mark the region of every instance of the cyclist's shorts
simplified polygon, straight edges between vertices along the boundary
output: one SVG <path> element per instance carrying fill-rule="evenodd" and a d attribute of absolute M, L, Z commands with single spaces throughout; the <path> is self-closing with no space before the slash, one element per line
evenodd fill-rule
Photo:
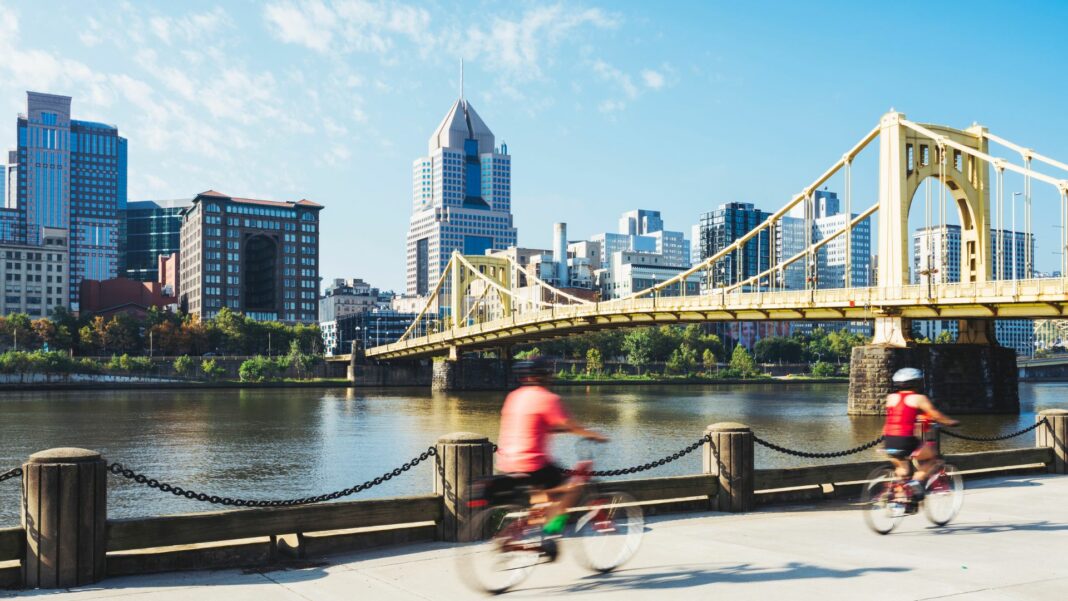
<path fill-rule="evenodd" d="M 907 459 L 920 445 L 920 439 L 914 436 L 886 436 L 884 442 L 884 448 L 889 456 L 899 459 Z"/>
<path fill-rule="evenodd" d="M 554 464 L 548 462 L 545 466 L 533 472 L 528 473 L 529 480 L 526 480 L 531 486 L 542 489 L 554 488 L 563 483 L 566 477 L 562 469 Z"/>

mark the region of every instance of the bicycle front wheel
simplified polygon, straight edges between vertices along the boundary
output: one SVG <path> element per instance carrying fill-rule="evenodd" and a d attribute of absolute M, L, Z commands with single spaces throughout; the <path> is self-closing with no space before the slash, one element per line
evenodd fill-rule
<path fill-rule="evenodd" d="M 474 517 L 465 529 L 465 540 L 475 541 L 461 546 L 456 555 L 458 572 L 463 580 L 472 588 L 494 594 L 502 593 L 517 585 L 527 578 L 539 560 L 540 550 L 540 530 L 528 526 L 529 509 L 515 505 L 504 505 L 485 509 Z"/>
<path fill-rule="evenodd" d="M 930 476 L 926 483 L 926 492 L 924 502 L 925 513 L 929 520 L 936 525 L 943 526 L 949 523 L 958 513 L 962 505 L 964 489 L 962 476 L 954 466 L 946 464 Z"/>
<path fill-rule="evenodd" d="M 588 495 L 573 512 L 575 516 L 573 533 L 578 540 L 578 555 L 581 562 L 590 569 L 601 573 L 610 572 L 632 558 L 640 546 L 644 530 L 644 519 L 642 509 L 631 495 L 621 492 L 598 492 Z"/>
<path fill-rule="evenodd" d="M 883 467 L 875 470 L 868 475 L 866 484 L 862 493 L 861 502 L 864 506 L 864 517 L 867 524 L 874 532 L 884 535 L 893 530 L 904 516 L 906 509 L 906 500 L 900 498 L 895 486 L 897 480 L 893 468 Z"/>

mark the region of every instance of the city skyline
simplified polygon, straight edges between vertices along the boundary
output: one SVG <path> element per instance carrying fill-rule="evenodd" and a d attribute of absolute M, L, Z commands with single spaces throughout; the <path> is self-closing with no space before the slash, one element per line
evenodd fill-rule
<path fill-rule="evenodd" d="M 9 116 L 18 113 L 28 90 L 73 96 L 78 118 L 116 124 L 130 141 L 130 200 L 189 197 L 205 189 L 225 189 L 267 199 L 312 198 L 332 209 L 323 229 L 323 279 L 361 275 L 382 288 L 404 289 L 403 245 L 411 190 L 410 158 L 419 154 L 427 132 L 459 93 L 459 58 L 467 57 L 466 94 L 522 160 L 515 174 L 512 203 L 521 246 L 545 246 L 552 222 L 566 219 L 575 240 L 612 227 L 603 217 L 640 207 L 663 211 L 667 229 L 687 231 L 699 214 L 738 200 L 773 211 L 838 157 L 842 149 L 892 105 L 918 120 L 966 124 L 976 120 L 1055 157 L 1068 154 L 1062 132 L 1068 118 L 1054 109 L 1064 85 L 1044 78 L 1041 65 L 1017 61 L 1020 38 L 1047 55 L 1064 54 L 1065 43 L 1055 30 L 1066 8 L 1035 5 L 1026 17 L 994 14 L 993 5 L 967 11 L 930 7 L 925 24 L 934 36 L 946 30 L 938 21 L 993 32 L 967 50 L 996 77 L 999 85 L 977 84 L 962 70 L 944 71 L 934 62 L 906 60 L 915 49 L 892 34 L 896 17 L 849 5 L 777 6 L 756 20 L 736 7 L 696 5 L 653 9 L 636 4 L 461 5 L 452 8 L 373 4 L 271 2 L 261 7 L 196 3 L 175 7 L 102 4 L 71 12 L 46 3 L 2 6 L 0 46 L 10 58 L 1 65 L 0 102 Z M 1055 232 L 1037 231 L 1036 269 L 1050 272 L 1058 262 L 1051 252 Z M 888 24 L 884 31 L 858 30 L 846 25 L 877 17 Z M 199 34 L 212 34 L 212 47 L 192 44 Z M 800 30 L 828 33 L 784 42 Z M 374 256 L 374 261 L 352 262 L 352 256 Z M 1052 201 L 1036 193 L 1036 207 Z M 359 215 L 374 214 L 373 228 Z M 799 93 L 811 84 L 819 94 Z M 15 139 L 0 139 L 10 149 Z"/>

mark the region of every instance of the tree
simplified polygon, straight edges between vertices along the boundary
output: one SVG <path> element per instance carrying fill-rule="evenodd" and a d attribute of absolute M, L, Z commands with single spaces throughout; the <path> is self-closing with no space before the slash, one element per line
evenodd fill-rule
<path fill-rule="evenodd" d="M 293 339 L 290 344 L 290 349 L 288 355 L 284 358 L 279 358 L 279 366 L 281 366 L 281 371 L 285 370 L 284 364 L 291 366 L 296 370 L 298 378 L 305 378 L 312 367 L 316 364 L 319 359 L 317 355 L 306 354 L 301 351 L 299 340 Z"/>
<path fill-rule="evenodd" d="M 110 346 L 108 335 L 107 323 L 102 316 L 96 316 L 86 325 L 79 330 L 79 337 L 83 348 L 95 354 L 100 355 L 106 353 Z"/>
<path fill-rule="evenodd" d="M 139 325 L 135 320 L 125 313 L 120 313 L 110 318 L 105 327 L 109 350 L 120 352 L 125 354 L 141 352 L 142 348 Z"/>
<path fill-rule="evenodd" d="M 628 361 L 638 367 L 639 375 L 643 366 L 647 365 L 651 362 L 654 350 L 654 342 L 651 328 L 642 328 L 628 332 L 625 336 L 623 342 L 623 350 L 626 352 Z"/>
<path fill-rule="evenodd" d="M 818 361 L 812 365 L 811 372 L 813 376 L 820 377 L 830 377 L 836 375 L 837 368 L 833 363 L 822 361 Z"/>
<path fill-rule="evenodd" d="M 40 318 L 32 322 L 31 326 L 35 336 L 39 340 L 42 345 L 46 345 L 51 350 L 56 349 L 56 337 L 57 327 L 55 323 L 46 318 Z"/>
<path fill-rule="evenodd" d="M 709 374 L 716 365 L 716 356 L 710 348 L 706 348 L 702 355 L 702 366 L 704 367 L 706 374 Z"/>
<path fill-rule="evenodd" d="M 586 354 L 586 370 L 588 375 L 601 374 L 604 369 L 604 364 L 602 358 L 601 351 L 597 348 L 589 348 Z"/>
<path fill-rule="evenodd" d="M 756 366 L 754 361 L 748 352 L 743 346 L 739 344 L 735 348 L 732 354 L 730 365 L 730 369 L 736 373 L 741 377 L 748 377 L 756 374 Z"/>
<path fill-rule="evenodd" d="M 176 374 L 183 377 L 187 375 L 191 372 L 192 365 L 192 361 L 190 357 L 186 355 L 178 356 L 174 361 L 173 366 Z"/>
<path fill-rule="evenodd" d="M 674 350 L 667 361 L 666 368 L 668 372 L 675 374 L 683 375 L 692 373 L 697 363 L 697 358 L 696 351 L 684 343 Z"/>
<path fill-rule="evenodd" d="M 5 342 L 13 348 L 25 350 L 33 348 L 37 346 L 37 340 L 33 333 L 32 323 L 28 315 L 23 313 L 13 313 L 0 320 L 0 334 Z"/>
<path fill-rule="evenodd" d="M 774 337 L 768 337 L 757 341 L 754 347 L 754 357 L 757 362 L 764 363 L 798 363 L 804 361 L 804 349 L 801 343 L 794 338 Z"/>
<path fill-rule="evenodd" d="M 951 344 L 955 342 L 951 333 L 949 330 L 942 330 L 938 335 L 934 341 L 937 344 Z"/>
<path fill-rule="evenodd" d="M 513 358 L 516 360 L 526 360 L 542 356 L 541 350 L 537 347 L 532 347 L 532 348 L 522 351 L 515 353 Z"/>
<path fill-rule="evenodd" d="M 214 381 L 226 373 L 226 369 L 220 365 L 218 365 L 214 359 L 206 359 L 201 364 L 201 370 L 204 376 L 210 381 Z"/>

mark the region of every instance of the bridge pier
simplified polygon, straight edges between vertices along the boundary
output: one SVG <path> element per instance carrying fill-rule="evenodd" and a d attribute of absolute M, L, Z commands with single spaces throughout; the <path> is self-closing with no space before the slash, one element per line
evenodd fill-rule
<path fill-rule="evenodd" d="M 457 351 L 456 358 L 434 359 L 431 385 L 432 391 L 495 390 L 507 390 L 513 385 L 511 373 L 511 362 L 505 355 L 494 358 L 465 357 Z"/>
<path fill-rule="evenodd" d="M 851 360 L 848 415 L 885 415 L 885 396 L 892 392 L 891 377 L 895 371 L 904 367 L 916 367 L 923 370 L 926 378 L 926 393 L 938 407 L 949 414 L 1006 413 L 1019 413 L 1018 376 L 1015 351 L 1009 348 L 988 344 L 921 344 L 911 343 L 907 346 L 870 345 L 854 347 Z"/>

